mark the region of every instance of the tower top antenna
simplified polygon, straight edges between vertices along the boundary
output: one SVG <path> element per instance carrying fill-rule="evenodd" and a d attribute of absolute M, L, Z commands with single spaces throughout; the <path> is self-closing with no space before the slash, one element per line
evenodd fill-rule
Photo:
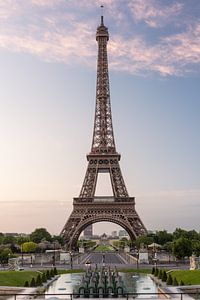
<path fill-rule="evenodd" d="M 101 25 L 103 26 L 104 25 L 103 18 L 104 6 L 102 5 L 100 6 L 101 10 Z"/>

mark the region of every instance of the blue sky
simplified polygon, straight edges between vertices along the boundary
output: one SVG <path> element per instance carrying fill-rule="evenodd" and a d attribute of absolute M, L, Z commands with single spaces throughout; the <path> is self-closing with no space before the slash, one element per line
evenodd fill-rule
<path fill-rule="evenodd" d="M 30 232 L 37 227 L 44 227 L 56 235 L 60 232 L 72 209 L 72 199 L 79 195 L 87 165 L 86 154 L 90 151 L 92 136 L 95 102 L 96 68 L 97 45 L 95 39 L 96 28 L 100 21 L 100 6 L 103 1 L 83 0 L 5 0 L 0 2 L 0 77 L 1 83 L 0 98 L 0 227 L 2 232 Z M 110 34 L 108 47 L 111 97 L 114 129 L 117 149 L 122 155 L 121 166 L 123 174 L 130 196 L 136 196 L 136 209 L 148 229 L 166 229 L 170 231 L 178 227 L 199 230 L 200 179 L 200 141 L 199 137 L 200 127 L 199 113 L 200 109 L 199 91 L 200 63 L 200 2 L 196 0 L 185 1 L 134 0 L 108 0 L 104 3 L 104 20 Z M 104 229 L 106 224 L 96 227 L 96 233 Z M 109 187 L 102 187 L 103 192 Z"/>

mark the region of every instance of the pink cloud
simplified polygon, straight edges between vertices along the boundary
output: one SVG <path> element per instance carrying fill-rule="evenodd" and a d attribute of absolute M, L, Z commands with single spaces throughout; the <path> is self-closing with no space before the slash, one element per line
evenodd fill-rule
<path fill-rule="evenodd" d="M 129 7 L 133 15 L 135 21 L 145 21 L 146 24 L 151 27 L 161 27 L 165 24 L 167 20 L 171 20 L 172 17 L 179 14 L 184 6 L 180 3 L 176 3 L 169 6 L 162 6 L 157 2 L 154 0 L 134 0 L 130 2 L 129 3 Z"/>

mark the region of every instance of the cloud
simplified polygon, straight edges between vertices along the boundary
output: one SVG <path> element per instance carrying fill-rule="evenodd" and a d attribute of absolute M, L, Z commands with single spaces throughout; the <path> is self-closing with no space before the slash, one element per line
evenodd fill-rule
<path fill-rule="evenodd" d="M 180 13 L 183 7 L 183 4 L 179 3 L 175 3 L 171 5 L 167 6 L 164 6 L 163 3 L 153 0 L 134 0 L 130 2 L 129 3 L 129 7 L 136 22 L 143 21 L 149 26 L 155 28 L 164 26 L 164 24 L 169 22 L 172 18 Z"/>
<path fill-rule="evenodd" d="M 0 23 L 4 25 L 0 27 L 0 47 L 11 51 L 29 53 L 49 62 L 58 62 L 68 64 L 79 64 L 96 67 L 97 46 L 95 40 L 95 31 L 98 20 L 96 20 L 97 6 L 93 1 L 81 1 L 45 0 L 33 0 L 29 1 L 21 0 L 13 5 L 11 5 L 12 0 L 5 0 L 0 6 Z M 179 16 L 180 23 L 183 4 L 177 2 L 169 6 L 164 6 L 162 1 L 146 0 L 140 0 L 128 1 L 122 6 L 122 2 L 118 0 L 111 0 L 106 3 L 107 8 L 108 20 L 116 25 L 117 33 L 113 32 L 109 44 L 110 69 L 135 74 L 147 74 L 156 73 L 162 76 L 169 76 L 171 75 L 182 76 L 190 72 L 198 72 L 200 63 L 200 26 L 199 21 L 195 19 L 183 27 L 180 32 L 176 31 L 169 34 L 158 35 L 153 41 L 149 39 L 148 32 L 140 34 L 135 30 L 132 23 L 128 21 L 128 8 L 131 8 L 131 15 L 136 22 L 143 21 L 152 28 L 157 28 L 170 20 L 174 16 Z M 83 8 L 85 13 L 82 13 Z"/>

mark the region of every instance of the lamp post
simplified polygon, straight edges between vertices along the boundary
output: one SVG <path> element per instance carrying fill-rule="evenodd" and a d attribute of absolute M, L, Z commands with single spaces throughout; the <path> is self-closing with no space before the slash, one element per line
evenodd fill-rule
<path fill-rule="evenodd" d="M 137 269 L 139 269 L 139 250 L 137 248 L 136 253 L 136 259 Z"/>
<path fill-rule="evenodd" d="M 24 264 L 23 255 L 23 244 L 21 244 L 21 262 L 22 268 Z"/>
<path fill-rule="evenodd" d="M 70 256 L 70 269 L 73 269 L 73 263 L 72 256 L 72 252 L 71 251 L 69 252 Z"/>

